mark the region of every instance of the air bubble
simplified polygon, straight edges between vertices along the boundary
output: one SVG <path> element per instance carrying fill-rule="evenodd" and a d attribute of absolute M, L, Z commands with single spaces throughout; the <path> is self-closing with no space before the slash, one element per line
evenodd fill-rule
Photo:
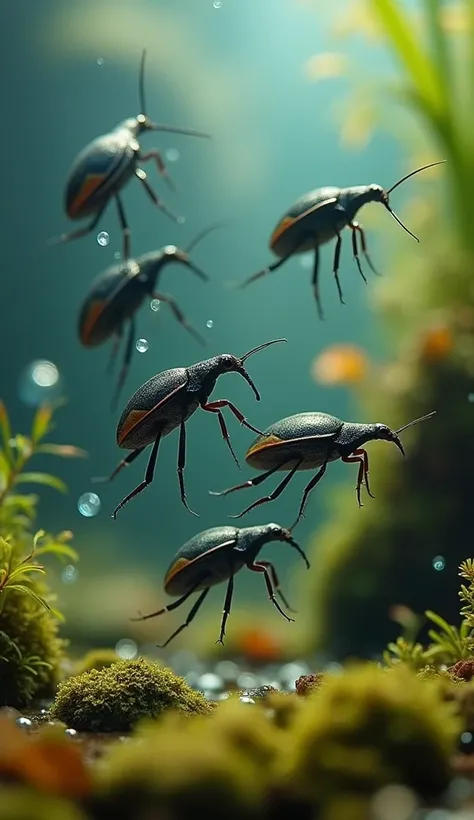
<path fill-rule="evenodd" d="M 150 303 L 150 307 L 153 312 L 155 312 L 159 311 L 161 304 L 160 300 L 158 299 L 152 299 Z"/>
<path fill-rule="evenodd" d="M 180 224 L 184 224 L 186 221 L 186 217 L 184 216 L 178 216 L 177 218 L 177 222 Z"/>
<path fill-rule="evenodd" d="M 19 382 L 19 394 L 22 401 L 29 406 L 35 407 L 42 403 L 53 400 L 59 397 L 61 390 L 60 375 L 57 367 L 53 362 L 46 360 L 37 360 L 30 363 L 21 374 Z"/>
<path fill-rule="evenodd" d="M 88 492 L 81 495 L 78 501 L 77 507 L 80 514 L 86 517 L 94 517 L 100 511 L 101 503 L 99 496 L 96 493 Z"/>
<path fill-rule="evenodd" d="M 19 727 L 24 728 L 28 728 L 32 726 L 32 721 L 28 718 L 23 716 L 16 718 L 16 723 Z"/>
<path fill-rule="evenodd" d="M 208 329 L 212 329 L 213 325 L 213 321 L 214 320 L 210 319 L 206 321 L 206 326 Z"/>
<path fill-rule="evenodd" d="M 147 340 L 143 338 L 137 340 L 136 344 L 136 348 L 139 353 L 144 353 L 145 351 L 146 353 L 149 348 L 149 344 Z"/>
<path fill-rule="evenodd" d="M 474 393 L 469 393 L 468 395 L 468 399 L 469 403 L 474 403 Z"/>
<path fill-rule="evenodd" d="M 120 260 L 121 256 L 120 252 L 118 251 L 114 253 L 114 259 L 119 260 Z"/>
<path fill-rule="evenodd" d="M 96 61 L 98 66 L 102 66 L 104 63 L 105 62 L 103 57 L 98 57 Z"/>
<path fill-rule="evenodd" d="M 439 572 L 440 571 L 444 570 L 446 564 L 445 559 L 443 556 L 439 555 L 434 558 L 433 557 L 432 565 L 434 570 Z"/>
<path fill-rule="evenodd" d="M 108 245 L 110 241 L 110 237 L 108 233 L 105 231 L 100 231 L 97 236 L 97 240 L 98 244 L 102 247 L 104 247 Z"/>
<path fill-rule="evenodd" d="M 72 584 L 77 580 L 78 576 L 78 572 L 77 568 L 73 565 L 67 565 L 62 572 L 61 577 L 62 582 L 66 584 Z"/>
<path fill-rule="evenodd" d="M 221 0 L 214 0 L 213 5 L 213 6 L 215 9 L 219 9 L 222 7 L 222 3 Z"/>
<path fill-rule="evenodd" d="M 118 656 L 123 660 L 131 660 L 137 656 L 138 652 L 138 647 L 134 640 L 128 639 L 122 639 L 117 642 L 115 649 Z"/>
<path fill-rule="evenodd" d="M 307 269 L 311 267 L 313 263 L 314 259 L 314 255 L 311 251 L 310 253 L 305 253 L 300 256 L 300 263 L 301 267 Z"/>
<path fill-rule="evenodd" d="M 165 153 L 167 160 L 171 162 L 175 162 L 179 160 L 180 154 L 177 148 L 168 148 Z"/>

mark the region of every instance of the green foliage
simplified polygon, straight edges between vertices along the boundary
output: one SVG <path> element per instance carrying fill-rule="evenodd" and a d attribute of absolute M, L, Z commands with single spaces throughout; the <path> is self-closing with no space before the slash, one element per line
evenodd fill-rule
<path fill-rule="evenodd" d="M 52 718 L 59 719 L 74 729 L 88 731 L 122 731 L 130 729 L 136 722 L 146 717 L 157 717 L 168 709 L 176 709 L 189 714 L 210 712 L 213 708 L 200 693 L 191 689 L 184 680 L 168 669 L 142 659 L 130 661 L 121 661 L 103 669 L 90 671 L 70 678 L 60 684 L 51 712 Z"/>
<path fill-rule="evenodd" d="M 64 644 L 58 637 L 58 622 L 62 620 L 62 615 L 55 607 L 55 598 L 47 582 L 45 565 L 37 560 L 51 557 L 68 562 L 77 560 L 77 554 L 70 544 L 72 533 L 68 531 L 53 535 L 40 530 L 34 534 L 33 530 L 38 504 L 38 496 L 21 494 L 17 488 L 30 482 L 51 487 L 63 493 L 66 489 L 64 483 L 54 475 L 25 471 L 30 459 L 39 454 L 49 454 L 67 457 L 84 456 L 85 452 L 69 445 L 45 443 L 44 439 L 52 428 L 53 407 L 42 406 L 35 413 L 29 437 L 21 434 L 13 435 L 9 418 L 5 405 L 0 400 L 0 705 L 26 707 L 36 698 L 51 693 L 59 675 L 59 664 Z"/>
<path fill-rule="evenodd" d="M 279 778 L 310 804 L 319 817 L 329 816 L 333 803 L 345 795 L 372 796 L 382 787 L 395 783 L 406 786 L 426 800 L 437 799 L 447 787 L 450 779 L 450 762 L 462 724 L 455 714 L 455 706 L 443 700 L 436 682 L 422 681 L 406 667 L 385 671 L 369 663 L 345 670 L 341 675 L 327 676 L 324 685 L 304 700 L 305 708 L 296 716 L 292 731 L 286 739 L 285 750 L 279 761 Z"/>
<path fill-rule="evenodd" d="M 35 820 L 87 820 L 88 815 L 71 801 L 53 795 L 39 794 L 33 789 L 23 786 L 13 786 L 2 786 L 0 805 L 0 820 L 28 820 L 28 818 L 35 818 Z"/>

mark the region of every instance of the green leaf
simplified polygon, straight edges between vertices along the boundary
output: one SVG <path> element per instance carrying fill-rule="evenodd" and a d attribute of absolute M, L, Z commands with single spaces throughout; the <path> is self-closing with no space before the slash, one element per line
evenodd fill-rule
<path fill-rule="evenodd" d="M 8 414 L 4 401 L 0 400 L 0 430 L 3 442 L 3 449 L 8 462 L 13 465 L 13 455 L 10 443 L 12 435 Z"/>
<path fill-rule="evenodd" d="M 60 457 L 71 458 L 79 457 L 84 458 L 88 457 L 88 452 L 78 447 L 71 445 L 48 443 L 37 446 L 35 450 L 36 453 L 49 454 L 60 456 Z"/>
<path fill-rule="evenodd" d="M 40 605 L 46 609 L 51 612 L 51 608 L 45 599 L 36 594 L 33 590 L 22 584 L 14 584 L 8 586 L 8 591 L 14 590 L 22 593 L 29 596 L 34 600 Z"/>
<path fill-rule="evenodd" d="M 41 574 L 45 574 L 45 570 L 42 566 L 35 564 L 20 564 L 19 566 L 12 570 L 9 574 L 5 587 L 11 587 L 11 581 L 17 579 L 23 575 L 27 575 L 36 572 Z"/>
<path fill-rule="evenodd" d="M 35 552 L 36 556 L 47 554 L 52 554 L 60 558 L 66 558 L 71 561 L 77 561 L 79 557 L 77 551 L 68 545 L 63 543 L 54 541 L 44 546 L 38 548 Z"/>
<path fill-rule="evenodd" d="M 448 640 L 458 642 L 458 633 L 456 629 L 452 626 L 447 623 L 443 618 L 436 613 L 427 609 L 425 612 L 426 617 L 436 624 L 442 631 L 448 639 Z"/>
<path fill-rule="evenodd" d="M 0 449 L 0 491 L 4 490 L 8 484 L 8 481 L 11 474 L 11 468 L 9 463 L 3 451 Z"/>
<path fill-rule="evenodd" d="M 33 421 L 31 435 L 31 439 L 34 444 L 38 444 L 41 440 L 48 433 L 53 414 L 53 408 L 47 404 L 43 404 L 36 411 Z"/>
<path fill-rule="evenodd" d="M 51 487 L 64 494 L 68 492 L 66 484 L 59 478 L 50 474 L 35 472 L 31 472 L 27 473 L 23 473 L 17 476 L 14 483 L 16 484 L 23 483 L 35 483 Z"/>
<path fill-rule="evenodd" d="M 10 442 L 12 447 L 17 453 L 17 457 L 21 459 L 25 463 L 33 454 L 33 444 L 31 440 L 27 437 L 21 434 L 17 434 Z"/>

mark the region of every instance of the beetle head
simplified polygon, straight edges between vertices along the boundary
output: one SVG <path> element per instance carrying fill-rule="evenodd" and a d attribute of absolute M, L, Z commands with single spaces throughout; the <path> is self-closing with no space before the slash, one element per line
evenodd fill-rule
<path fill-rule="evenodd" d="M 373 428 L 374 432 L 374 438 L 376 439 L 389 441 L 395 443 L 403 455 L 405 456 L 404 448 L 396 432 L 392 431 L 387 425 L 380 423 L 376 423 Z"/>
<path fill-rule="evenodd" d="M 367 190 L 371 201 L 377 202 L 381 202 L 385 204 L 385 201 L 388 202 L 388 197 L 384 189 L 379 185 L 374 183 L 367 186 Z"/>
<path fill-rule="evenodd" d="M 209 277 L 191 261 L 187 252 L 174 245 L 167 245 L 162 248 L 163 257 L 166 262 L 176 261 L 182 264 L 205 281 L 208 281 Z"/>
<path fill-rule="evenodd" d="M 293 538 L 290 530 L 275 523 L 271 523 L 266 526 L 267 534 L 274 540 L 282 541 L 287 543 L 299 553 L 305 562 L 308 569 L 309 569 L 309 562 L 305 554 L 302 549 Z"/>
<path fill-rule="evenodd" d="M 254 383 L 244 366 L 245 360 L 255 353 L 272 345 L 279 342 L 286 342 L 286 339 L 276 339 L 257 346 L 246 353 L 241 357 L 237 357 L 231 354 L 222 354 L 216 357 L 217 371 L 219 375 L 225 372 L 236 372 L 240 373 L 250 386 L 254 393 L 257 401 L 260 401 L 260 395 Z"/>

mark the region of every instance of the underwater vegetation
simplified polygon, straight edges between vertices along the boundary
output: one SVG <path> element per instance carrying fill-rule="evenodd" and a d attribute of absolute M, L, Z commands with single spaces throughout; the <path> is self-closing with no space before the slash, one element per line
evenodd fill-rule
<path fill-rule="evenodd" d="M 355 357 L 348 361 L 345 374 L 339 363 L 340 381 L 350 387 L 362 418 L 391 418 L 398 424 L 436 408 L 434 419 L 406 433 L 411 456 L 402 462 L 375 450 L 371 456 L 372 493 L 377 497 L 361 511 L 353 508 L 346 486 L 338 488 L 330 500 L 330 519 L 315 535 L 319 572 L 309 578 L 309 596 L 315 627 L 311 646 L 324 649 L 337 658 L 374 656 L 394 635 L 397 627 L 389 615 L 394 605 L 403 605 L 420 614 L 429 609 L 440 588 L 440 575 L 445 589 L 453 587 L 455 568 L 469 553 L 465 545 L 471 542 L 474 452 L 472 394 L 474 379 L 474 292 L 472 286 L 474 258 L 472 182 L 474 178 L 474 153 L 472 140 L 473 58 L 474 18 L 470 1 L 449 4 L 460 25 L 448 25 L 446 5 L 436 1 L 419 3 L 413 12 L 393 0 L 369 0 L 352 7 L 351 30 L 374 44 L 384 45 L 396 61 L 397 73 L 388 80 L 370 84 L 374 107 L 386 112 L 389 97 L 397 104 L 408 145 L 417 152 L 421 139 L 435 155 L 447 158 L 442 172 L 445 185 L 440 195 L 422 194 L 410 207 L 410 222 L 423 242 L 423 251 L 415 258 L 408 248 L 394 247 L 386 256 L 384 275 L 373 284 L 374 311 L 390 352 L 387 362 L 366 361 L 357 378 L 351 380 Z M 451 624 L 457 616 L 455 596 L 444 595 L 440 614 Z"/>

